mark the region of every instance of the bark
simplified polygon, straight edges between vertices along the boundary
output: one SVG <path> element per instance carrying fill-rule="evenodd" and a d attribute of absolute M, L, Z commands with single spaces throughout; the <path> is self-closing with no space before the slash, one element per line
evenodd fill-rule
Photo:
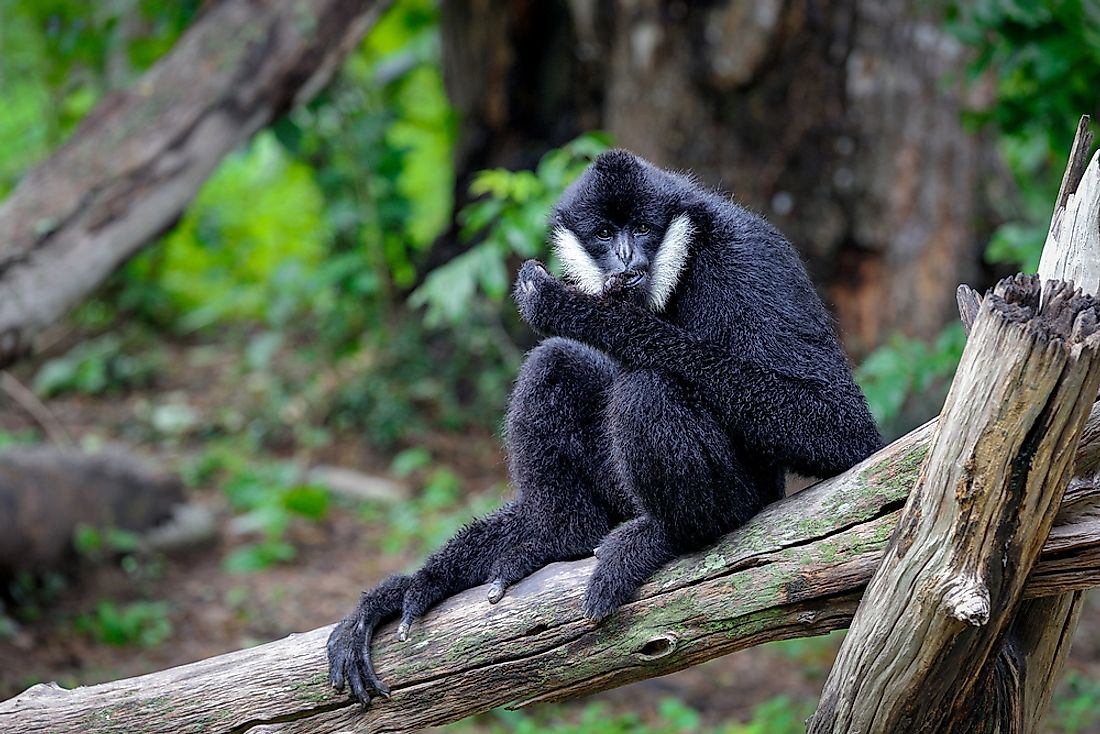
<path fill-rule="evenodd" d="M 397 643 L 391 624 L 375 638 L 377 668 L 393 689 L 392 699 L 376 701 L 368 712 L 328 687 L 324 645 L 328 627 L 257 647 L 135 678 L 66 691 L 54 685 L 39 685 L 0 705 L 0 730 L 52 734 L 92 731 L 195 732 L 400 732 L 448 722 L 494 707 L 573 697 L 667 673 L 767 641 L 819 634 L 846 626 L 895 526 L 901 504 L 918 477 L 936 424 L 928 423 L 842 475 L 820 483 L 773 506 L 705 552 L 677 560 L 641 589 L 640 596 L 596 629 L 581 616 L 581 597 L 594 560 L 552 564 L 518 585 L 497 605 L 486 604 L 484 588 L 471 590 L 443 603 L 414 627 L 408 643 Z M 1100 488 L 1084 480 L 1077 483 L 1024 593 L 1031 598 L 1100 585 L 1100 521 L 1081 508 L 1100 506 Z M 1096 461 L 1100 445 L 1080 445 L 1078 462 Z"/>
<path fill-rule="evenodd" d="M 610 131 L 616 142 L 662 165 L 691 169 L 705 182 L 723 187 L 776 222 L 800 249 L 815 279 L 835 308 L 848 349 L 858 357 L 896 331 L 931 339 L 955 314 L 950 288 L 979 275 L 984 207 L 979 177 L 989 167 L 991 145 L 963 128 L 961 81 L 966 60 L 963 48 L 944 31 L 935 5 L 848 0 L 826 3 L 773 0 L 713 0 L 703 3 L 632 0 L 620 3 L 575 0 L 540 3 L 469 0 L 444 5 L 444 49 L 450 96 L 463 117 L 456 163 L 460 190 L 468 173 L 478 167 L 531 165 L 543 149 L 593 127 Z M 502 141 L 498 150 L 484 155 L 488 141 Z"/>
<path fill-rule="evenodd" d="M 1072 455 L 1092 404 L 1080 396 L 1096 394 L 1100 384 L 1098 315 L 1092 300 L 1058 282 L 1049 286 L 1041 309 L 1039 278 L 1021 276 L 1004 281 L 983 300 L 919 481 L 907 503 L 881 566 L 873 577 L 827 681 L 810 732 L 975 732 L 970 696 L 987 660 L 995 659 L 1002 637 L 1012 622 L 1027 577 L 1051 528 L 1072 470 Z M 986 708 L 978 719 L 986 723 L 998 717 Z"/>
<path fill-rule="evenodd" d="M 1100 291 L 1100 152 L 1085 166 L 1091 136 L 1082 117 L 1037 277 L 1001 283 L 998 296 L 980 301 L 972 290 L 960 286 L 957 297 L 969 340 L 921 480 L 910 497 L 884 561 L 871 582 L 825 686 L 810 732 L 973 732 L 978 734 L 1037 731 L 1066 657 L 1081 610 L 1083 595 L 1073 592 L 1018 602 L 1023 583 L 1054 520 L 1072 470 L 1095 481 L 1095 464 L 1084 458 L 1073 468 L 1066 460 L 1078 440 L 1095 441 L 1095 434 L 1083 431 L 1088 403 L 1081 396 L 1095 396 L 1100 374 L 1094 353 L 1100 344 L 1093 301 L 1061 280 L 1075 280 L 1087 295 Z M 1094 514 L 1096 508 L 1078 500 L 1076 486 L 1060 516 Z"/>
<path fill-rule="evenodd" d="M 974 705 L 969 706 L 968 730 L 975 732 L 1036 732 L 1053 696 L 1056 683 L 1067 658 L 1084 602 L 1082 591 L 1026 601 L 1021 604 L 996 657 L 978 676 Z M 1100 158 L 1087 159 L 1093 138 L 1088 129 L 1089 116 L 1083 116 L 1080 120 L 1056 203 L 1039 268 L 1039 279 L 1070 281 L 1092 296 L 1100 295 Z M 1077 463 L 1075 474 L 1096 478 L 1096 465 Z M 975 718 L 973 711 L 998 710 L 998 717 Z M 1062 512 L 1081 512 L 1084 508 L 1079 505 L 1076 510 L 1064 507 Z"/>
<path fill-rule="evenodd" d="M 61 147 L 28 175 L 0 208 L 0 367 L 29 350 L 36 335 L 94 290 L 112 271 L 156 235 L 172 225 L 220 160 L 230 151 L 291 106 L 314 95 L 387 4 L 381 0 L 305 0 L 289 3 L 267 0 L 223 0 L 210 6 L 172 50 L 129 89 L 106 97 Z"/>

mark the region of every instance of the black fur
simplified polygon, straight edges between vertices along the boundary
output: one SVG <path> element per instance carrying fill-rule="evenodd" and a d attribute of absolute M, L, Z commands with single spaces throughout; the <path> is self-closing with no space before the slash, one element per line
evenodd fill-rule
<path fill-rule="evenodd" d="M 766 504 L 781 497 L 785 470 L 819 478 L 842 472 L 880 447 L 882 443 L 824 309 L 791 245 L 768 222 L 682 175 L 661 170 L 627 152 L 615 151 L 600 156 L 561 199 L 551 224 L 569 229 L 609 280 L 600 295 L 589 295 L 554 278 L 539 264 L 530 260 L 520 269 L 515 295 L 522 317 L 547 339 L 527 356 L 509 404 L 506 439 L 515 499 L 497 512 L 470 525 L 429 558 L 416 575 L 392 577 L 364 595 L 357 609 L 337 626 L 328 642 L 332 682 L 368 704 L 372 693 L 389 694 L 370 666 L 369 647 L 374 626 L 400 614 L 402 638 L 409 624 L 442 598 L 487 581 L 489 601 L 498 601 L 508 586 L 549 562 L 584 557 L 597 547 L 598 564 L 583 601 L 586 615 L 599 621 L 623 603 L 659 568 L 677 555 L 696 550 L 743 524 Z M 676 287 L 656 313 L 647 303 L 647 274 L 674 219 L 686 213 L 694 231 Z"/>

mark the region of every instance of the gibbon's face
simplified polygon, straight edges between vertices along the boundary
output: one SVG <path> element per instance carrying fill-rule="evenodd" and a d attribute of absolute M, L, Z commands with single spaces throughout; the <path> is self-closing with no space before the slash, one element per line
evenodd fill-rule
<path fill-rule="evenodd" d="M 625 298 L 657 312 L 662 312 L 677 284 L 686 262 L 693 229 L 690 219 L 677 206 L 665 173 L 624 150 L 602 154 L 565 193 L 555 210 L 551 223 L 554 249 L 562 263 L 566 280 L 590 295 Z"/>

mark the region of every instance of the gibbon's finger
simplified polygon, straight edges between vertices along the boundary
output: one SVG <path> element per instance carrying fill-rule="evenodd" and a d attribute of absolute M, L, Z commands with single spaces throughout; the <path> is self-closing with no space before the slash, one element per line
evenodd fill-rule
<path fill-rule="evenodd" d="M 487 595 L 487 599 L 491 604 L 495 604 L 501 600 L 505 594 L 506 585 L 502 579 L 498 578 L 491 581 Z"/>
<path fill-rule="evenodd" d="M 374 669 L 370 654 L 370 648 L 373 636 L 374 625 L 370 625 L 367 629 L 361 650 L 361 663 L 367 681 L 374 690 L 380 695 L 388 699 L 391 694 L 390 690 L 379 677 Z"/>
<path fill-rule="evenodd" d="M 332 687 L 337 691 L 342 691 L 345 686 L 345 674 L 344 670 L 347 657 L 348 644 L 346 639 L 349 625 L 346 619 L 340 622 L 333 630 L 329 637 L 326 645 L 329 663 L 329 676 Z"/>
<path fill-rule="evenodd" d="M 371 702 L 371 697 L 364 679 L 360 665 L 353 660 L 347 671 L 348 682 L 351 694 L 361 703 L 364 709 L 368 708 Z"/>

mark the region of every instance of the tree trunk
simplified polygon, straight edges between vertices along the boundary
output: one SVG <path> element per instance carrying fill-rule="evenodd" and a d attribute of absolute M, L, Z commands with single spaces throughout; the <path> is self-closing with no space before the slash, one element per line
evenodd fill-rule
<path fill-rule="evenodd" d="M 497 605 L 486 604 L 484 586 L 443 602 L 414 627 L 408 643 L 397 643 L 392 623 L 376 634 L 374 657 L 393 698 L 375 701 L 368 712 L 328 686 L 324 644 L 329 627 L 145 676 L 66 691 L 43 683 L 0 705 L 0 731 L 60 734 L 98 730 L 184 733 L 411 732 L 500 706 L 569 698 L 660 675 L 768 641 L 820 634 L 846 626 L 897 522 L 900 505 L 918 477 L 935 425 L 929 422 L 849 471 L 775 504 L 706 551 L 673 562 L 642 588 L 638 597 L 596 628 L 581 616 L 581 600 L 594 560 L 552 564 L 517 585 Z M 1024 591 L 1026 597 L 1048 596 L 1100 585 L 1100 526 L 1088 512 L 1072 511 L 1054 528 Z M 1082 480 L 1066 499 L 1066 510 L 1100 506 L 1100 486 Z M 1078 446 L 1078 465 L 1100 461 L 1100 443 L 1091 440 Z M 1092 433 L 1100 431 L 1099 408 L 1089 421 Z"/>
<path fill-rule="evenodd" d="M 547 145 L 557 145 L 589 128 L 610 130 L 616 142 L 662 165 L 691 169 L 705 181 L 728 189 L 751 207 L 767 214 L 798 245 L 814 277 L 834 307 L 849 351 L 860 356 L 895 330 L 928 339 L 955 316 L 949 288 L 958 282 L 973 282 L 980 269 L 983 213 L 978 178 L 991 147 L 962 127 L 960 90 L 944 87 L 944 78 L 962 79 L 963 49 L 943 31 L 935 6 L 850 0 L 825 3 L 776 0 L 713 0 L 701 3 L 637 0 L 615 3 L 577 0 L 542 3 L 471 0 L 444 4 L 444 51 L 449 91 L 463 121 L 456 158 L 460 202 L 470 171 L 493 165 L 530 166 Z"/>
<path fill-rule="evenodd" d="M 1035 562 L 1061 502 L 1072 468 L 1068 459 L 1087 419 L 1085 412 L 1100 383 L 1098 316 L 1093 300 L 1060 280 L 1075 279 L 1089 295 L 1100 291 L 1100 152 L 1086 168 L 1084 163 L 1091 138 L 1083 117 L 1054 213 L 1039 276 L 1005 281 L 979 305 L 970 290 L 960 289 L 961 312 L 971 334 L 921 480 L 906 504 L 896 533 L 858 611 L 825 686 L 810 732 L 956 732 L 1000 734 L 1037 731 L 1068 650 L 1081 610 L 1082 594 L 1070 593 L 1019 603 L 1024 578 Z M 1095 467 L 1085 460 L 1075 468 L 1095 481 Z M 1094 512 L 1073 502 L 1060 516 Z M 1040 278 L 1050 279 L 1040 295 Z"/>
<path fill-rule="evenodd" d="M 30 172 L 0 208 L 0 368 L 29 349 L 36 335 L 91 293 L 120 264 L 173 223 L 223 156 L 295 103 L 309 98 L 318 90 L 387 4 L 382 0 L 305 0 L 289 3 L 272 0 L 226 0 L 212 4 L 169 53 L 128 90 L 107 96 L 48 160 Z"/>

